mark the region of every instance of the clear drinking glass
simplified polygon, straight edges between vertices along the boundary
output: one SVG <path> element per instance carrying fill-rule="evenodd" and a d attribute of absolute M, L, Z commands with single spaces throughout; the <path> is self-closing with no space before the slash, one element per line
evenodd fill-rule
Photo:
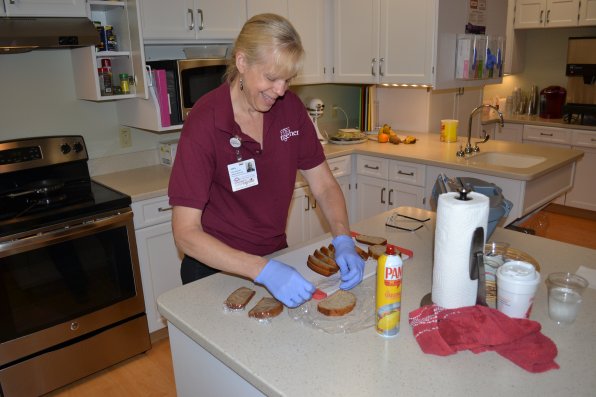
<path fill-rule="evenodd" d="M 584 278 L 572 273 L 559 272 L 549 274 L 547 281 L 548 293 L 548 303 L 549 317 L 559 324 L 571 324 L 576 320 L 582 301 L 582 293 L 588 285 L 588 281 Z"/>

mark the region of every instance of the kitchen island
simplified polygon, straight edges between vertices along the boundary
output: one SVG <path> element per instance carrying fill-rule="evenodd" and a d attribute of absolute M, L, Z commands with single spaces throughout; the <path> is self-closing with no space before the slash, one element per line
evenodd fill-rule
<path fill-rule="evenodd" d="M 394 339 L 383 339 L 371 328 L 352 333 L 330 334 L 291 319 L 286 310 L 269 324 L 260 324 L 245 313 L 224 313 L 222 304 L 227 295 L 242 285 L 258 291 L 251 304 L 268 295 L 266 290 L 248 280 L 224 274 L 217 274 L 165 293 L 158 298 L 159 309 L 168 321 L 178 396 L 262 395 L 275 396 L 370 396 L 393 395 L 424 396 L 461 396 L 470 395 L 493 396 L 544 396 L 559 395 L 592 396 L 596 387 L 596 309 L 596 292 L 592 287 L 586 290 L 582 309 L 576 323 L 566 327 L 558 326 L 548 318 L 546 288 L 544 281 L 539 286 L 531 318 L 543 324 L 542 332 L 556 343 L 560 353 L 556 359 L 561 368 L 538 374 L 530 374 L 492 351 L 475 355 L 467 350 L 445 358 L 422 353 L 407 322 L 407 314 L 418 307 L 422 298 L 431 288 L 434 236 L 434 213 L 408 208 L 418 215 L 428 214 L 432 219 L 414 233 L 385 227 L 387 212 L 353 225 L 352 229 L 357 232 L 387 237 L 389 242 L 413 250 L 414 256 L 404 262 L 401 333 Z M 540 263 L 543 281 L 549 272 L 557 271 L 577 271 L 580 266 L 596 269 L 596 251 L 503 229 L 498 227 L 490 240 L 510 243 L 512 247 L 523 250 Z M 293 257 L 298 261 L 306 260 L 304 248 L 330 241 L 327 235 L 316 240 L 275 254 Z M 375 280 L 372 276 L 362 283 L 367 286 Z M 302 263 L 289 263 L 298 267 Z"/>

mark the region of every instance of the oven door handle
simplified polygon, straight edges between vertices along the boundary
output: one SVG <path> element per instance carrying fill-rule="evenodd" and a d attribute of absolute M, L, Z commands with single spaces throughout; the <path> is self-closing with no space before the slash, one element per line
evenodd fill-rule
<path fill-rule="evenodd" d="M 39 247 L 57 243 L 92 234 L 120 226 L 125 226 L 134 230 L 132 223 L 133 212 L 129 211 L 125 212 L 108 213 L 103 216 L 94 217 L 81 220 L 77 223 L 70 223 L 64 224 L 46 231 L 38 231 L 28 235 L 4 242 L 0 242 L 0 258 L 12 255 Z"/>

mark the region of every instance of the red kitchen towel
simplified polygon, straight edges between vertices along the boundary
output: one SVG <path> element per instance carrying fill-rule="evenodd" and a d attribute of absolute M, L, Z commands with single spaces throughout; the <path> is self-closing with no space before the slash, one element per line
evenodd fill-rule
<path fill-rule="evenodd" d="M 495 309 L 479 305 L 453 309 L 445 309 L 433 304 L 417 309 L 409 313 L 409 322 L 413 329 L 414 335 L 424 353 L 444 356 L 454 354 L 458 351 L 467 350 L 477 353 L 488 351 L 494 351 L 526 370 L 533 373 L 537 373 L 560 368 L 554 360 L 557 355 L 557 348 L 553 341 L 541 333 L 541 325 L 537 322 L 526 319 L 511 318 Z"/>

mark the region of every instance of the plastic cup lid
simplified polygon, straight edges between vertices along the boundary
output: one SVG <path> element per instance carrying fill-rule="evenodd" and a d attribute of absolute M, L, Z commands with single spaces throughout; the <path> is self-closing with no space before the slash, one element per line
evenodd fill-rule
<path fill-rule="evenodd" d="M 524 281 L 531 282 L 535 280 L 537 276 L 536 271 L 533 265 L 529 263 L 521 261 L 511 261 L 506 263 L 499 267 L 497 273 L 499 277 L 513 281 Z"/>

